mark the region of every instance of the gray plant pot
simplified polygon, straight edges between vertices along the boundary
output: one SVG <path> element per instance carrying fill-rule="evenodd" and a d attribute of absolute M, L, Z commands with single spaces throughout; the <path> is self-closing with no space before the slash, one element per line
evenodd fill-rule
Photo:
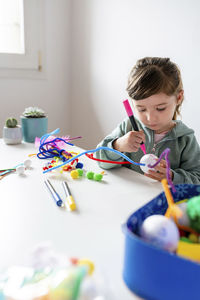
<path fill-rule="evenodd" d="M 16 144 L 20 144 L 22 140 L 22 130 L 20 125 L 17 125 L 17 126 L 13 128 L 9 128 L 5 126 L 4 125 L 3 132 L 3 139 L 6 144 L 10 144 L 12 145 Z"/>
<path fill-rule="evenodd" d="M 22 132 L 24 142 L 28 142 L 32 143 L 35 142 L 35 138 L 38 137 L 40 138 L 41 137 L 47 133 L 48 127 L 48 119 L 47 117 L 37 118 L 29 118 L 22 116 L 21 117 Z"/>

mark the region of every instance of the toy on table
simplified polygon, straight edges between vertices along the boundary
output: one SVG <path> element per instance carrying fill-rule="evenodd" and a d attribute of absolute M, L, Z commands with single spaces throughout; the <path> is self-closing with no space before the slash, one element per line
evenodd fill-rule
<path fill-rule="evenodd" d="M 188 216 L 190 225 L 193 229 L 199 233 L 200 233 L 200 195 L 194 197 L 189 200 L 188 199 L 186 211 Z"/>
<path fill-rule="evenodd" d="M 12 168 L 1 170 L 0 171 L 0 179 L 5 178 L 3 177 L 13 172 L 15 172 L 19 175 L 23 175 L 24 174 L 26 169 L 30 169 L 32 163 L 30 159 L 26 159 L 24 162 L 17 165 Z"/>
<path fill-rule="evenodd" d="M 45 179 L 45 181 L 44 181 L 53 199 L 58 207 L 64 207 L 71 211 L 76 210 L 76 204 L 74 199 L 72 195 L 69 187 L 66 181 L 64 181 L 62 182 L 62 186 L 64 190 L 66 197 L 66 199 L 62 200 L 59 194 L 56 190 L 55 188 L 49 179 Z"/>
<path fill-rule="evenodd" d="M 43 300 L 47 299 L 52 300 L 76 300 L 79 298 L 81 286 L 84 280 L 87 275 L 92 275 L 94 268 L 94 264 L 90 260 L 86 259 L 77 259 L 76 262 L 68 266 L 62 267 L 61 266 L 53 267 L 48 266 L 45 268 L 36 269 L 32 267 L 20 267 L 22 266 L 11 267 L 2 274 L 1 273 L 0 286 L 0 299 L 3 300 L 9 299 L 16 300 L 36 300 Z"/>
<path fill-rule="evenodd" d="M 81 175 L 82 177 L 81 172 L 79 176 L 79 173 L 78 169 L 76 170 L 74 170 L 70 172 L 71 177 L 74 179 L 76 179 L 80 177 Z"/>
<path fill-rule="evenodd" d="M 64 162 L 71 158 L 72 158 L 77 155 L 77 153 L 73 151 L 68 151 L 64 148 L 66 144 L 72 146 L 74 145 L 68 141 L 70 141 L 82 137 L 76 137 L 72 138 L 68 136 L 62 138 L 53 136 L 53 134 L 58 133 L 60 129 L 58 129 L 48 134 L 44 135 L 41 139 L 36 139 L 35 146 L 39 145 L 39 151 L 37 155 L 38 158 L 43 159 L 47 159 L 52 158 L 54 159 L 50 162 L 46 163 L 44 167 L 43 166 L 43 171 L 45 171 L 49 169 L 57 169 L 54 167 L 60 167 L 60 161 Z M 75 158 L 66 164 L 62 167 L 61 172 L 64 171 L 69 171 L 73 170 L 78 167 L 79 168 L 83 167 L 83 164 L 79 162 L 77 158 Z"/>
<path fill-rule="evenodd" d="M 106 147 L 98 147 L 98 148 L 90 150 L 85 151 L 73 157 L 66 160 L 62 163 L 49 169 L 43 171 L 43 173 L 47 173 L 48 172 L 64 166 L 69 163 L 83 155 L 88 155 L 86 156 L 94 160 L 93 156 L 87 154 L 92 153 L 102 150 L 105 150 L 117 153 L 119 155 L 125 159 L 127 161 L 123 162 L 107 161 L 104 160 L 104 162 L 113 163 L 118 163 L 123 164 L 128 162 L 137 165 L 141 166 L 145 166 L 145 164 L 143 163 L 139 163 L 135 162 L 128 157 L 124 154 L 114 149 L 113 149 Z M 45 143 L 45 137 L 44 135 L 41 139 L 41 144 L 39 149 L 39 153 L 37 154 L 38 158 L 48 158 L 52 157 L 54 153 L 60 153 L 59 151 L 62 153 L 63 149 L 62 149 L 58 151 L 53 151 L 53 154 L 51 149 L 46 149 L 44 150 L 43 147 Z M 148 167 L 152 168 L 159 163 L 162 157 L 165 156 L 167 157 L 169 152 L 171 150 L 167 148 L 161 155 L 157 162 L 153 165 L 148 164 Z M 46 138 L 50 135 L 54 134 L 56 132 L 57 134 L 59 129 L 58 129 L 53 132 L 47 135 L 46 134 Z M 173 187 L 173 183 L 168 178 L 169 184 Z M 169 174 L 169 164 L 168 162 L 167 167 L 168 172 Z M 96 159 L 94 159 L 100 161 L 102 160 Z M 41 149 L 43 149 L 43 150 L 42 152 Z M 170 176 L 167 174 L 168 177 Z M 56 142 L 56 140 L 53 141 Z"/>
<path fill-rule="evenodd" d="M 63 150 L 63 145 L 67 144 L 68 145 L 73 146 L 73 144 L 69 141 L 76 139 L 81 138 L 80 136 L 72 138 L 69 137 L 69 136 L 62 138 L 53 136 L 53 134 L 57 134 L 59 131 L 59 129 L 57 129 L 55 130 L 49 134 L 45 134 L 45 135 L 41 137 L 40 142 L 39 148 L 39 152 L 37 155 L 38 158 L 42 159 L 58 157 L 64 161 L 65 161 L 72 157 L 74 155 L 64 149 Z M 38 140 L 37 139 L 36 144 L 38 144 Z"/>
<path fill-rule="evenodd" d="M 17 170 L 14 168 L 10 169 L 6 169 L 0 170 L 0 180 L 4 178 L 4 177 L 12 172 L 15 172 Z"/>
<path fill-rule="evenodd" d="M 59 129 L 56 129 L 56 130 L 52 132 L 49 134 L 43 136 L 40 141 L 39 153 L 37 155 L 38 158 L 43 159 L 55 157 L 54 153 L 58 155 L 56 156 L 62 155 L 63 151 L 65 151 L 66 150 L 62 149 L 57 148 L 55 143 L 60 140 L 58 139 L 60 138 L 55 138 L 53 141 L 54 145 L 52 147 L 51 145 L 52 141 L 48 142 L 45 142 L 48 137 L 59 132 Z M 130 159 L 125 155 L 117 150 L 106 147 L 101 147 L 94 149 L 85 151 L 66 160 L 65 158 L 64 161 L 64 162 L 59 165 L 58 165 L 54 167 L 50 169 L 52 170 L 46 170 L 42 173 L 46 173 L 53 170 L 61 167 L 71 162 L 81 156 L 89 153 L 93 153 L 100 150 L 108 150 L 117 153 L 124 158 L 130 163 L 132 163 L 136 165 L 143 165 L 143 164 L 135 162 Z M 68 142 L 64 141 L 66 144 L 70 144 Z M 120 164 L 126 163 L 124 162 L 120 162 Z M 48 146 L 47 148 L 45 148 L 47 144 Z M 49 147 L 49 143 L 50 143 L 50 147 Z"/>
<path fill-rule="evenodd" d="M 189 199 L 185 199 L 179 202 L 175 203 L 166 179 L 162 179 L 162 183 L 168 205 L 165 215 L 152 215 L 146 218 L 143 222 L 140 229 L 140 234 L 143 239 L 148 242 L 163 249 L 170 251 L 176 251 L 177 255 L 193 260 L 200 263 L 200 243 L 199 245 L 200 237 L 200 195 L 193 197 Z"/>
<path fill-rule="evenodd" d="M 185 206 L 184 207 L 185 216 L 184 221 L 185 221 L 183 225 L 180 225 L 180 221 L 178 219 L 178 224 L 176 225 L 180 228 L 185 229 L 188 234 L 188 235 L 180 240 L 177 249 L 177 254 L 183 257 L 188 258 L 195 261 L 200 263 L 200 246 L 199 242 L 200 234 L 200 195 L 191 198 L 186 201 L 188 202 L 184 202 Z"/>
<path fill-rule="evenodd" d="M 76 210 L 76 204 L 74 199 L 71 193 L 69 186 L 66 181 L 63 181 L 62 183 L 66 196 L 66 202 L 70 210 Z"/>
<path fill-rule="evenodd" d="M 103 174 L 101 173 L 95 173 L 91 171 L 89 171 L 86 173 L 86 177 L 91 180 L 91 179 L 97 181 L 101 181 L 103 177 Z"/>
<path fill-rule="evenodd" d="M 168 208 L 165 214 L 165 216 L 169 218 L 170 217 L 172 216 L 177 223 L 177 219 L 178 219 L 182 217 L 182 212 L 180 208 L 174 203 L 174 200 L 170 190 L 168 186 L 168 183 L 166 179 L 163 179 L 161 182 L 164 190 L 168 205 Z"/>
<path fill-rule="evenodd" d="M 49 191 L 57 206 L 61 207 L 63 206 L 63 202 L 60 196 L 56 191 L 49 179 L 45 179 L 45 181 L 44 181 Z"/>
<path fill-rule="evenodd" d="M 141 227 L 140 232 L 141 237 L 146 241 L 165 250 L 173 252 L 177 249 L 178 242 L 180 237 L 178 229 L 174 222 L 168 218 L 162 215 L 152 215 L 145 219 Z"/>
<path fill-rule="evenodd" d="M 177 247 L 180 236 L 178 229 L 176 225 L 173 220 L 168 218 L 172 216 L 175 218 L 181 217 L 182 213 L 180 209 L 174 203 L 173 198 L 167 184 L 167 180 L 163 178 L 162 183 L 168 204 L 168 208 L 166 212 L 165 216 L 161 215 L 152 215 L 145 219 L 141 227 L 140 232 L 141 237 L 145 240 L 163 249 L 170 251 L 176 251 Z"/>
<path fill-rule="evenodd" d="M 90 180 L 101 181 L 103 177 L 104 173 L 104 171 L 100 173 L 95 173 L 92 171 L 87 171 L 86 174 L 86 178 Z M 83 170 L 78 168 L 79 169 L 72 170 L 70 173 L 70 174 L 73 179 L 77 179 L 83 176 Z"/>

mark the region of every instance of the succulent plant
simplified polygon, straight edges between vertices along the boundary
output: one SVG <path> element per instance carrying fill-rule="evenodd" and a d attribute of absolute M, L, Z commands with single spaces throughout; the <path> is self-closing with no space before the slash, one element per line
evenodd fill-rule
<path fill-rule="evenodd" d="M 17 123 L 18 123 L 16 119 L 12 117 L 10 119 L 9 117 L 6 121 L 6 125 L 5 123 L 6 127 L 10 128 L 14 128 L 17 127 Z"/>
<path fill-rule="evenodd" d="M 37 107 L 28 107 L 28 109 L 27 107 L 23 113 L 23 116 L 29 118 L 41 118 L 46 116 L 44 111 L 41 109 Z"/>

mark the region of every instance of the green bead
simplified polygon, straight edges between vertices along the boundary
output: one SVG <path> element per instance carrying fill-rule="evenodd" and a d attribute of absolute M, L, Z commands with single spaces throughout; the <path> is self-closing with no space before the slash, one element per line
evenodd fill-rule
<path fill-rule="evenodd" d="M 94 172 L 90 171 L 89 170 L 86 174 L 86 177 L 89 179 L 93 179 L 94 177 Z"/>
<path fill-rule="evenodd" d="M 200 233 L 200 196 L 195 196 L 188 200 L 187 205 L 187 212 L 190 222 L 190 224 L 191 228 Z"/>
<path fill-rule="evenodd" d="M 83 175 L 83 170 L 79 168 L 76 169 L 80 177 L 81 176 Z"/>
<path fill-rule="evenodd" d="M 94 180 L 99 181 L 101 181 L 103 177 L 103 175 L 99 173 L 100 174 L 94 174 Z"/>
<path fill-rule="evenodd" d="M 191 243 L 193 242 L 186 237 L 180 237 L 180 240 L 184 242 Z"/>

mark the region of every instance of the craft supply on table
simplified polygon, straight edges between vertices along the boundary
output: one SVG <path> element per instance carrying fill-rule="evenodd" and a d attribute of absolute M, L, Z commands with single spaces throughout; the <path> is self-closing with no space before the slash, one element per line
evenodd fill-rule
<path fill-rule="evenodd" d="M 66 201 L 65 202 L 71 211 L 72 210 L 76 210 L 76 204 L 74 199 L 72 195 L 69 187 L 67 182 L 65 181 L 63 181 L 62 184 L 63 187 L 65 192 L 66 197 Z"/>
<path fill-rule="evenodd" d="M 63 202 L 59 195 L 56 191 L 49 179 L 45 179 L 45 181 L 44 181 L 53 199 L 57 205 L 57 206 L 61 207 L 63 204 Z"/>

